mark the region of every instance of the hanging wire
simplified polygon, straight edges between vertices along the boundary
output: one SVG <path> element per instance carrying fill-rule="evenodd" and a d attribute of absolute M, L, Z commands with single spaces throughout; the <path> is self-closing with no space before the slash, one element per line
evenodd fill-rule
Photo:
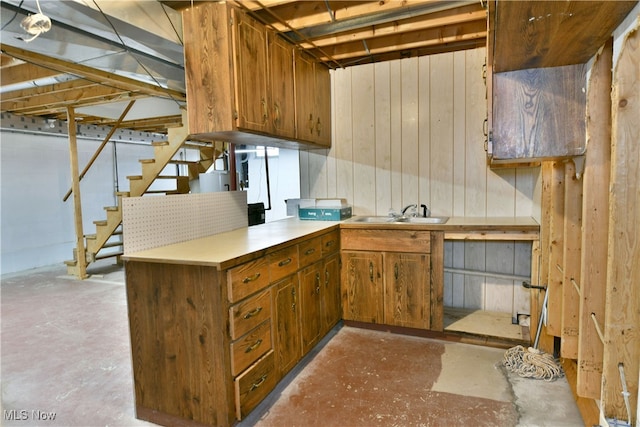
<path fill-rule="evenodd" d="M 12 18 L 4 25 L 2 27 L 0 30 L 4 30 L 7 26 L 13 22 L 17 16 L 18 14 L 18 10 L 16 10 Z M 21 0 L 21 1 L 18 6 L 18 8 L 19 10 L 24 2 L 24 0 Z"/>
<path fill-rule="evenodd" d="M 178 32 L 173 22 L 167 12 L 165 7 L 163 3 L 160 2 L 160 5 L 172 28 L 181 45 L 184 46 L 184 41 L 183 41 L 181 36 Z"/>
<path fill-rule="evenodd" d="M 115 27 L 111 21 L 98 4 L 96 0 L 93 0 L 93 2 L 107 22 L 111 27 L 123 46 L 126 50 L 136 61 L 140 66 L 147 74 L 160 88 L 165 89 L 156 78 L 152 74 L 148 69 L 131 51 L 124 41 Z M 168 90 L 166 93 L 170 99 L 174 101 L 180 108 L 181 106 L 180 102 L 174 98 Z"/>

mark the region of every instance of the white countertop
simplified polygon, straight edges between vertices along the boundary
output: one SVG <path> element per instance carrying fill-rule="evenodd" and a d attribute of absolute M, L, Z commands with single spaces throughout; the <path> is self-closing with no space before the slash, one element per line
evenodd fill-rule
<path fill-rule="evenodd" d="M 277 221 L 238 229 L 206 237 L 132 253 L 125 253 L 122 258 L 128 261 L 142 261 L 214 266 L 220 268 L 227 268 L 233 264 L 245 261 L 241 258 L 254 253 L 258 253 L 315 233 L 320 233 L 336 227 L 341 223 L 337 221 L 317 221 L 301 220 L 297 218 L 288 218 Z"/>
<path fill-rule="evenodd" d="M 125 253 L 122 258 L 127 261 L 140 261 L 214 266 L 220 269 L 225 269 L 265 254 L 300 239 L 313 236 L 337 227 L 350 228 L 374 228 L 425 229 L 445 232 L 445 238 L 456 239 L 487 239 L 538 240 L 539 225 L 532 217 L 499 217 L 493 218 L 475 217 L 452 217 L 444 224 L 406 224 L 398 225 L 357 223 L 346 221 L 321 221 L 301 220 L 297 218 L 289 218 L 264 224 L 246 227 L 206 237 L 132 253 Z"/>

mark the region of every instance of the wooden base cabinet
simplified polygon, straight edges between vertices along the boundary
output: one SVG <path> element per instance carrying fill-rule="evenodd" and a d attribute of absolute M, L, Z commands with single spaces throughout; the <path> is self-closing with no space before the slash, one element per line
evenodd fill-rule
<path fill-rule="evenodd" d="M 430 258 L 429 254 L 407 253 L 390 253 L 384 253 L 385 284 L 384 289 L 384 318 L 386 324 L 423 329 L 429 329 L 431 316 L 430 309 L 430 293 L 431 287 L 429 275 L 430 265 Z"/>
<path fill-rule="evenodd" d="M 343 319 L 354 321 L 424 329 L 442 330 L 442 283 L 443 272 L 442 255 L 437 255 L 435 251 L 442 252 L 443 233 L 438 232 L 403 230 L 376 230 L 342 229 L 341 234 L 342 256 L 343 267 L 341 284 L 342 293 Z M 430 256 L 434 249 L 434 257 Z"/>
<path fill-rule="evenodd" d="M 272 248 L 246 262 L 221 271 L 214 267 L 153 262 L 125 261 L 125 268 L 137 417 L 160 425 L 229 426 L 242 419 L 262 401 L 288 371 L 337 323 L 341 311 L 339 289 L 339 233 L 335 230 L 284 246 Z"/>

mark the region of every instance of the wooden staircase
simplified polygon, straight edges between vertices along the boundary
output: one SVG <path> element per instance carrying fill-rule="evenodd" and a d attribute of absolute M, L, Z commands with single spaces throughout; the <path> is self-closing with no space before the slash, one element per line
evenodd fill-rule
<path fill-rule="evenodd" d="M 95 221 L 96 233 L 85 235 L 85 253 L 86 265 L 101 259 L 112 257 L 119 257 L 123 254 L 122 224 L 122 197 L 137 197 L 146 194 L 185 194 L 190 192 L 189 181 L 198 176 L 199 171 L 205 171 L 214 162 L 216 157 L 224 150 L 224 143 L 219 150 L 217 143 L 193 143 L 187 142 L 188 135 L 185 116 L 182 127 L 168 129 L 168 141 L 153 142 L 154 152 L 154 159 L 140 159 L 142 175 L 128 176 L 129 184 L 129 191 L 117 193 L 117 205 L 105 207 L 106 219 Z M 68 273 L 83 279 L 86 275 L 86 271 L 80 271 L 77 249 L 74 249 L 73 259 L 65 261 Z M 200 161 L 175 160 L 174 156 L 183 147 L 200 150 Z M 189 172 L 189 176 L 170 175 L 161 175 L 168 164 L 187 165 Z M 158 179 L 171 179 L 176 181 L 176 190 L 153 190 L 149 188 Z"/>

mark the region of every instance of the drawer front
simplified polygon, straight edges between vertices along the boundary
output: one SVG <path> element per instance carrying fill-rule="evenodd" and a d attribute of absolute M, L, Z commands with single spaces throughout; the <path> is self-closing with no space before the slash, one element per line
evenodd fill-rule
<path fill-rule="evenodd" d="M 297 244 L 293 246 L 280 250 L 269 255 L 270 263 L 269 269 L 271 280 L 274 281 L 294 273 L 298 270 L 299 263 L 298 248 Z"/>
<path fill-rule="evenodd" d="M 270 351 L 251 367 L 235 379 L 234 383 L 236 399 L 236 416 L 239 421 L 248 414 L 276 385 L 276 374 L 274 360 L 274 352 Z"/>
<path fill-rule="evenodd" d="M 305 242 L 299 244 L 299 254 L 300 258 L 299 267 L 302 268 L 312 264 L 322 258 L 322 237 L 318 237 L 309 240 Z"/>
<path fill-rule="evenodd" d="M 240 373 L 272 348 L 271 331 L 271 322 L 268 320 L 257 327 L 235 342 L 231 343 L 231 363 L 232 375 L 235 376 Z"/>
<path fill-rule="evenodd" d="M 338 230 L 331 232 L 321 236 L 322 242 L 322 252 L 323 256 L 333 253 L 337 252 L 340 248 L 340 235 Z"/>
<path fill-rule="evenodd" d="M 341 248 L 344 250 L 359 250 L 376 251 L 399 252 L 430 253 L 430 231 L 401 230 L 366 230 L 342 229 L 340 237 Z"/>
<path fill-rule="evenodd" d="M 246 263 L 228 270 L 229 295 L 228 296 L 230 302 L 236 302 L 251 294 L 256 292 L 268 285 L 270 281 L 269 276 L 268 258 L 264 257 Z"/>
<path fill-rule="evenodd" d="M 232 340 L 237 339 L 266 320 L 271 317 L 271 291 L 268 290 L 245 301 L 233 306 L 229 309 L 230 327 L 230 336 Z"/>

